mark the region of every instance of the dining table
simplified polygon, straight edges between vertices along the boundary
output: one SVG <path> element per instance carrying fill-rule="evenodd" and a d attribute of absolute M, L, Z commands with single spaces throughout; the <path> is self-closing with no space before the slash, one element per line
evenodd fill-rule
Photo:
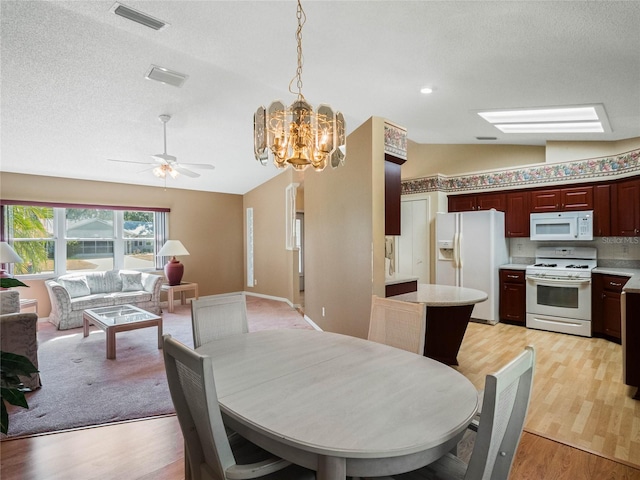
<path fill-rule="evenodd" d="M 226 424 L 241 435 L 277 456 L 316 471 L 318 480 L 342 480 L 348 477 L 367 477 L 398 474 L 416 469 L 433 462 L 454 448 L 478 409 L 478 394 L 472 383 L 455 369 L 427 357 L 363 339 L 335 333 L 304 329 L 276 329 L 227 336 L 200 346 L 195 351 L 211 356 L 219 405 Z"/>
<path fill-rule="evenodd" d="M 480 290 L 463 287 L 437 284 L 418 284 L 417 291 L 396 295 L 388 298 L 403 301 L 424 303 L 426 307 L 426 322 L 424 355 L 449 365 L 458 365 L 457 356 L 475 305 L 488 299 L 488 293 Z"/>

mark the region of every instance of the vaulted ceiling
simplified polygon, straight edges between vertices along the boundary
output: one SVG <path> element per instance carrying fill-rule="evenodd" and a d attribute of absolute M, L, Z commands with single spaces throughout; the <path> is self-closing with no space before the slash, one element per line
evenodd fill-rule
<path fill-rule="evenodd" d="M 1 0 L 1 171 L 150 185 L 163 185 L 145 165 L 108 162 L 107 158 L 144 162 L 163 150 L 161 113 L 173 116 L 167 126 L 167 151 L 185 163 L 214 163 L 216 170 L 200 170 L 200 178 L 168 178 L 167 187 L 243 194 L 279 173 L 274 166 L 262 167 L 253 157 L 252 115 L 256 108 L 279 98 L 289 105 L 295 98 L 287 89 L 296 67 L 296 3 L 292 1 L 154 1 L 122 0 L 127 5 L 171 24 L 158 32 L 110 13 L 114 0 L 26 1 Z M 313 106 L 326 102 L 346 116 L 348 133 L 372 116 L 383 117 L 408 128 L 408 138 L 420 143 L 544 145 L 547 140 L 615 140 L 640 137 L 640 1 L 316 1 L 302 2 L 308 18 L 303 30 L 303 94 Z M 503 134 L 475 114 L 482 109 L 591 104 L 603 104 L 613 131 L 594 134 Z M 143 76 L 152 64 L 189 75 L 181 88 L 146 80 Z M 428 84 L 435 92 L 422 96 L 419 89 Z M 498 138 L 488 142 L 475 139 L 485 136 Z"/>

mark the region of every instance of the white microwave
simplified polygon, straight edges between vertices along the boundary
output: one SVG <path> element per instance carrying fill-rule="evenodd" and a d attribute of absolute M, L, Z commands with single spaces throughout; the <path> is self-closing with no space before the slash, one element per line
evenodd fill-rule
<path fill-rule="evenodd" d="M 530 239 L 536 241 L 562 241 L 593 240 L 593 211 L 580 211 L 578 212 L 564 212 L 532 213 L 530 216 Z"/>

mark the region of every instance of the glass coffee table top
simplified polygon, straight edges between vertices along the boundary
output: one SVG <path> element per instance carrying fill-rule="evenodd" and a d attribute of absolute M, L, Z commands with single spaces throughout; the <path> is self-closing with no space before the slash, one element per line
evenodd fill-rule
<path fill-rule="evenodd" d="M 114 325 L 152 320 L 157 318 L 158 316 L 146 311 L 131 305 L 121 305 L 117 306 L 101 307 L 98 308 L 86 310 L 92 317 L 107 325 Z"/>

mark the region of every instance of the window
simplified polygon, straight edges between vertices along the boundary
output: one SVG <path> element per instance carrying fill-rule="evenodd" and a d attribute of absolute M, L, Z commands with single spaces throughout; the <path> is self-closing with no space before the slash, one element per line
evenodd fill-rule
<path fill-rule="evenodd" d="M 13 273 L 17 275 L 61 275 L 68 272 L 103 271 L 115 269 L 152 270 L 162 267 L 155 253 L 166 240 L 166 218 L 168 211 L 118 210 L 99 208 L 68 208 L 27 205 L 3 205 L 4 238 L 11 243 L 24 262 L 13 265 Z"/>

